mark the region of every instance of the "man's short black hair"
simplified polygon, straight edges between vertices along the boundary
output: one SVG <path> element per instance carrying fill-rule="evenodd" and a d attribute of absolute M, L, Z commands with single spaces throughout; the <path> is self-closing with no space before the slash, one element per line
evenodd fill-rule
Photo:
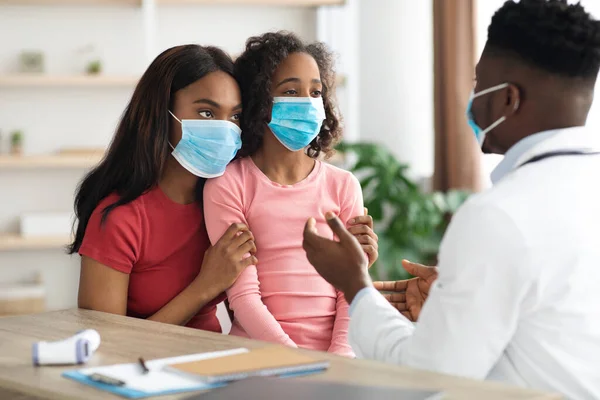
<path fill-rule="evenodd" d="M 508 0 L 494 15 L 488 30 L 488 37 L 486 51 L 515 56 L 530 65 L 553 74 L 575 78 L 596 79 L 600 65 L 600 22 L 591 17 L 579 3 L 569 5 L 566 0 L 522 0 L 518 2 Z"/>

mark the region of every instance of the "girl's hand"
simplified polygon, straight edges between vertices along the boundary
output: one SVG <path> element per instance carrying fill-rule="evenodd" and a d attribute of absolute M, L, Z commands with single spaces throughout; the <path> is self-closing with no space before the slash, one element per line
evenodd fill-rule
<path fill-rule="evenodd" d="M 256 248 L 253 235 L 245 224 L 232 224 L 215 245 L 209 248 L 205 253 L 201 269 L 199 275 L 195 279 L 205 287 L 213 288 L 217 290 L 215 296 L 223 292 L 233 285 L 243 270 L 250 265 L 256 265 L 258 261 L 254 255 L 256 252 Z M 248 257 L 243 257 L 247 254 L 251 255 Z"/>
<path fill-rule="evenodd" d="M 373 230 L 373 221 L 372 217 L 368 215 L 368 209 L 364 208 L 364 215 L 356 217 L 348 221 L 348 231 L 357 238 L 362 247 L 364 252 L 367 254 L 369 261 L 369 268 L 373 265 L 378 258 L 378 236 Z"/>

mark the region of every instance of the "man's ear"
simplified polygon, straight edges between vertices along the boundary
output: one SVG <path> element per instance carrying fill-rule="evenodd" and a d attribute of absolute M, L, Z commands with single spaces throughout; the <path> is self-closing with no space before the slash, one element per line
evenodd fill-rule
<path fill-rule="evenodd" d="M 506 105 L 506 116 L 514 114 L 518 112 L 521 104 L 521 89 L 514 84 L 509 84 L 507 88 Z"/>

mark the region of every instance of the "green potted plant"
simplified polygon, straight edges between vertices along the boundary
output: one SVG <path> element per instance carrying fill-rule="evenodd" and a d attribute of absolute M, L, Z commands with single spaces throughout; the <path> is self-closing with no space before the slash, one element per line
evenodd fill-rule
<path fill-rule="evenodd" d="M 406 279 L 410 275 L 402 268 L 401 259 L 432 265 L 437 263 L 437 255 L 440 243 L 451 216 L 467 198 L 470 193 L 459 191 L 425 193 L 408 175 L 409 165 L 400 163 L 386 148 L 378 144 L 364 143 L 347 144 L 343 143 L 337 148 L 346 155 L 353 154 L 355 161 L 348 167 L 359 179 L 363 190 L 364 202 L 375 222 L 375 229 L 379 236 L 379 259 L 370 271 L 375 279 Z"/>
<path fill-rule="evenodd" d="M 11 154 L 16 155 L 21 155 L 22 153 L 23 141 L 23 132 L 20 130 L 16 130 L 12 132 L 11 133 L 10 139 L 11 143 L 11 151 L 10 149 Z"/>
<path fill-rule="evenodd" d="M 102 69 L 102 64 L 100 60 L 93 60 L 88 63 L 86 70 L 89 75 L 97 75 L 101 73 Z"/>

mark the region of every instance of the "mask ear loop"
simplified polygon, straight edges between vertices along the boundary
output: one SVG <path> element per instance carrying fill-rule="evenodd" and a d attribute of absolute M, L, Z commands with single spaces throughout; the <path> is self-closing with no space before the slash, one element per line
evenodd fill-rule
<path fill-rule="evenodd" d="M 169 114 L 174 118 L 181 124 L 182 124 L 181 120 L 174 115 L 171 111 L 172 110 L 168 110 Z M 168 143 L 169 145 L 174 152 L 175 148 L 170 142 L 169 140 Z"/>
<path fill-rule="evenodd" d="M 170 110 L 168 110 L 169 114 L 174 118 L 180 123 L 182 123 L 180 119 L 175 116 Z"/>

